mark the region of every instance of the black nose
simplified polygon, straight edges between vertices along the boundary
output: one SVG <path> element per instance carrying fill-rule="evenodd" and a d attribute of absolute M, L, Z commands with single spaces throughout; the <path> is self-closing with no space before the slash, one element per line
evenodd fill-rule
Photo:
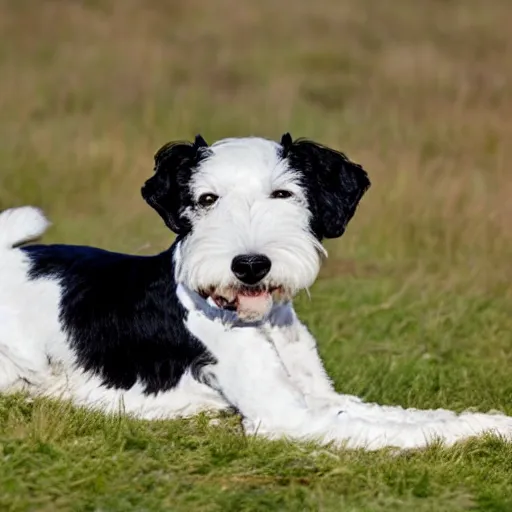
<path fill-rule="evenodd" d="M 231 269 L 236 277 L 245 284 L 250 285 L 256 284 L 267 275 L 271 268 L 271 260 L 264 255 L 258 254 L 250 254 L 246 255 L 241 255 L 237 256 L 232 260 Z"/>

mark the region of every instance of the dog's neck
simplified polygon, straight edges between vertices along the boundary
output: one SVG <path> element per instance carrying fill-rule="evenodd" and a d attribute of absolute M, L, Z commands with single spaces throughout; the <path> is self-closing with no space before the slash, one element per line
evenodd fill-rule
<path fill-rule="evenodd" d="M 196 292 L 187 287 L 183 283 L 178 283 L 176 292 L 179 299 L 183 306 L 188 310 L 197 310 L 213 321 L 219 321 L 224 324 L 234 327 L 258 327 L 268 325 L 275 327 L 281 327 L 288 326 L 294 323 L 295 315 L 291 302 L 274 303 L 270 311 L 262 318 L 255 321 L 242 321 L 235 311 L 221 309 L 211 303 Z"/>

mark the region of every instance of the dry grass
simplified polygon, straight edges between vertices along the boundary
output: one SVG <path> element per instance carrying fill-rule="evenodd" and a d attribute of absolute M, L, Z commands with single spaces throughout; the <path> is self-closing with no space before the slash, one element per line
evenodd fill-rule
<path fill-rule="evenodd" d="M 343 251 L 378 259 L 423 261 L 453 271 L 461 266 L 486 269 L 481 280 L 510 278 L 512 181 L 508 164 L 512 156 L 512 97 L 509 93 L 512 79 L 512 10 L 506 1 L 396 1 L 392 7 L 370 0 L 305 2 L 173 1 L 41 1 L 36 9 L 28 0 L 17 2 L 0 2 L 0 21 L 5 42 L 0 61 L 0 155 L 2 159 L 0 206 L 25 203 L 42 204 L 56 222 L 55 237 L 132 248 L 132 224 L 148 232 L 145 242 L 153 243 L 158 236 L 153 215 L 139 199 L 138 188 L 151 171 L 153 151 L 168 139 L 190 137 L 200 130 L 210 140 L 228 135 L 259 134 L 275 138 L 288 128 L 296 136 L 309 136 L 343 149 L 368 168 L 375 184 L 343 245 Z M 87 227 L 101 225 L 101 234 Z"/>
<path fill-rule="evenodd" d="M 507 372 L 498 365 L 511 359 L 509 345 L 512 266 L 512 143 L 512 6 L 508 0 L 395 0 L 389 3 L 378 0 L 254 0 L 184 0 L 74 0 L 0 0 L 0 208 L 24 204 L 42 205 L 56 225 L 46 240 L 98 245 L 135 252 L 152 252 L 169 244 L 169 235 L 140 197 L 139 188 L 151 172 L 153 152 L 167 140 L 202 134 L 210 141 L 225 136 L 254 134 L 276 138 L 289 129 L 295 137 L 306 136 L 343 150 L 367 168 L 374 184 L 344 239 L 328 244 L 332 258 L 315 293 L 317 309 L 301 306 L 322 343 L 336 381 L 371 398 L 423 405 L 463 406 L 477 403 L 504 407 L 510 400 Z M 437 510 L 466 510 L 474 502 L 455 486 L 453 500 L 441 493 Z M 342 357 L 366 357 L 360 367 L 343 368 Z M 360 508 L 348 498 L 346 510 L 385 510 L 387 505 Z M 334 495 L 318 493 L 327 509 L 336 509 Z M 340 336 L 353 342 L 339 350 L 336 343 Z M 265 486 L 265 475 L 255 475 L 258 485 Z M 394 500 L 389 510 L 403 510 Z"/>

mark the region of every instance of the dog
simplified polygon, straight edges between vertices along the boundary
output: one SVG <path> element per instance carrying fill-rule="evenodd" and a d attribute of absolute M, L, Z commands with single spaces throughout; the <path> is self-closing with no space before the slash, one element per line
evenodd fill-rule
<path fill-rule="evenodd" d="M 156 153 L 154 173 L 142 187 L 142 196 L 177 236 L 169 249 L 155 256 L 133 256 L 83 246 L 26 244 L 39 238 L 50 225 L 41 211 L 30 206 L 11 209 L 0 213 L 0 391 L 4 393 L 25 390 L 29 394 L 71 400 L 74 404 L 111 413 L 120 412 L 144 419 L 187 417 L 203 411 L 232 410 L 240 414 L 245 432 L 272 438 L 288 438 L 372 450 L 388 447 L 403 449 L 423 447 L 436 440 L 449 444 L 484 433 L 493 433 L 508 439 L 512 438 L 512 418 L 499 414 L 467 413 L 459 414 L 445 410 L 424 411 L 365 403 L 357 397 L 337 393 L 322 364 L 315 339 L 297 317 L 292 304 L 293 296 L 313 285 L 326 254 L 321 241 L 342 236 L 370 182 L 365 169 L 333 149 L 285 134 L 279 142 L 256 137 L 223 139 L 209 146 L 200 135 L 192 142 L 169 142 Z"/>

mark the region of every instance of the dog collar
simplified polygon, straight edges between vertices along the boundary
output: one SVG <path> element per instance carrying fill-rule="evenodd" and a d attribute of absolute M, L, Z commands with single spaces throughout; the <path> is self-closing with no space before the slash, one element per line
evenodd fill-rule
<path fill-rule="evenodd" d="M 219 308 L 211 304 L 199 294 L 180 283 L 177 287 L 177 295 L 181 302 L 188 310 L 193 309 L 201 311 L 206 317 L 212 320 L 220 320 L 221 323 L 230 325 L 234 327 L 258 327 L 267 324 L 278 327 L 289 326 L 294 322 L 295 317 L 293 309 L 290 301 L 274 304 L 269 312 L 260 320 L 248 322 L 240 319 L 236 312 Z"/>

